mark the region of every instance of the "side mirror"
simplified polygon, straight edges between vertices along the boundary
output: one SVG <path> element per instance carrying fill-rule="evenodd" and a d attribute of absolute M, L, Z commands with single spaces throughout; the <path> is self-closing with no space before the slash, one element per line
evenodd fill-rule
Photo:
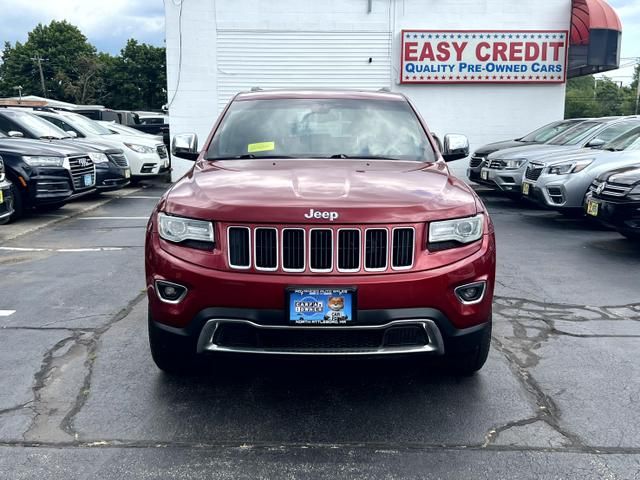
<path fill-rule="evenodd" d="M 172 155 L 176 157 L 194 161 L 198 158 L 199 154 L 198 147 L 198 139 L 196 133 L 188 133 L 184 134 L 179 134 L 174 136 L 171 149 Z"/>
<path fill-rule="evenodd" d="M 442 151 L 443 158 L 446 162 L 466 158 L 469 154 L 469 143 L 466 136 L 459 134 L 446 134 L 444 138 L 444 145 Z"/>
<path fill-rule="evenodd" d="M 69 131 L 65 131 L 69 136 L 73 138 L 77 138 L 78 136 L 76 132 L 71 130 L 67 130 Z"/>
<path fill-rule="evenodd" d="M 596 149 L 601 148 L 607 143 L 603 140 L 598 138 L 594 138 L 594 139 L 589 142 L 588 142 L 586 146 L 592 148 Z"/>
<path fill-rule="evenodd" d="M 8 131 L 7 133 L 9 137 L 18 138 L 23 138 L 24 136 L 24 134 L 22 132 L 18 131 Z"/>

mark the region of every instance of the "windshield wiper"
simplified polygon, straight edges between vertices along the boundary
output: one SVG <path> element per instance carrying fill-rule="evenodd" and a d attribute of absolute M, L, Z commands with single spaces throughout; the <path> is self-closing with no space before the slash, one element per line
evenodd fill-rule
<path fill-rule="evenodd" d="M 380 156 L 364 155 L 347 155 L 342 153 L 340 154 L 335 154 L 328 157 L 328 158 L 333 159 L 356 159 L 367 160 L 371 159 L 384 160 L 398 160 L 397 158 Z"/>
<path fill-rule="evenodd" d="M 214 157 L 207 157 L 206 160 L 212 161 L 225 160 L 248 159 L 279 159 L 296 158 L 291 156 L 281 155 L 266 155 L 244 154 L 232 156 Z"/>
<path fill-rule="evenodd" d="M 60 137 L 44 135 L 45 136 L 40 136 L 39 139 L 52 140 L 56 140 L 61 139 L 64 137 Z"/>

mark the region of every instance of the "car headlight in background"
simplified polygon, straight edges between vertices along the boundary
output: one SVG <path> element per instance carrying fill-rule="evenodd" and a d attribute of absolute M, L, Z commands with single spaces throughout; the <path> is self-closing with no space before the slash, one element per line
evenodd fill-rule
<path fill-rule="evenodd" d="M 63 166 L 64 162 L 64 157 L 44 156 L 23 156 L 22 158 L 29 166 L 34 167 L 59 167 Z"/>
<path fill-rule="evenodd" d="M 213 245 L 214 241 L 214 234 L 212 222 L 167 215 L 163 213 L 158 213 L 158 228 L 160 237 L 170 242 L 179 243 L 189 240 L 199 242 L 203 242 Z"/>
<path fill-rule="evenodd" d="M 506 159 L 502 160 L 504 167 L 504 169 L 509 170 L 514 170 L 518 169 L 527 162 L 527 158 L 521 158 L 517 159 Z"/>
<path fill-rule="evenodd" d="M 430 249 L 439 249 L 450 248 L 454 246 L 444 242 L 454 242 L 464 244 L 470 243 L 478 240 L 483 236 L 484 217 L 483 213 L 476 216 L 442 221 L 433 222 L 429 223 L 428 241 Z M 442 244 L 440 248 L 435 244 Z"/>
<path fill-rule="evenodd" d="M 155 148 L 137 144 L 124 143 L 125 146 L 130 149 L 138 153 L 154 153 L 156 152 Z"/>
<path fill-rule="evenodd" d="M 577 173 L 583 170 L 593 162 L 593 160 L 584 160 L 580 161 L 564 163 L 560 164 L 549 167 L 549 174 L 563 175 L 568 174 Z"/>
<path fill-rule="evenodd" d="M 632 197 L 635 199 L 640 199 L 640 185 L 636 185 L 636 186 L 632 188 L 628 195 L 631 197 Z"/>
<path fill-rule="evenodd" d="M 104 153 L 96 152 L 89 152 L 88 155 L 95 164 L 105 163 L 108 162 L 108 157 Z"/>

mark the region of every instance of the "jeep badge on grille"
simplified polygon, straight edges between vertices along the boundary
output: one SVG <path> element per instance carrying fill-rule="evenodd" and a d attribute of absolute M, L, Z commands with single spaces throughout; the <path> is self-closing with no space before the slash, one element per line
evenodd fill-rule
<path fill-rule="evenodd" d="M 339 216 L 338 212 L 332 211 L 318 211 L 311 208 L 309 212 L 304 214 L 304 217 L 308 219 L 316 218 L 317 219 L 328 219 L 331 221 L 337 220 Z"/>

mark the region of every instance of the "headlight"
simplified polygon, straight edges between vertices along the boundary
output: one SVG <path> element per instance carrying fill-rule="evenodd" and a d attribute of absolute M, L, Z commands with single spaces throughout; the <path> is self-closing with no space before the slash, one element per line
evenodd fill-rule
<path fill-rule="evenodd" d="M 37 166 L 46 167 L 59 167 L 63 166 L 64 161 L 64 157 L 42 156 L 22 156 L 23 160 L 29 165 L 33 167 L 39 167 Z"/>
<path fill-rule="evenodd" d="M 630 196 L 639 197 L 640 197 L 640 184 L 632 188 L 630 192 L 629 193 Z"/>
<path fill-rule="evenodd" d="M 583 170 L 593 162 L 593 160 L 584 160 L 580 161 L 560 164 L 549 167 L 549 174 L 553 174 L 562 175 L 568 174 L 577 173 Z"/>
<path fill-rule="evenodd" d="M 125 146 L 134 151 L 138 153 L 154 153 L 156 152 L 155 148 L 137 144 L 134 144 L 124 143 Z"/>
<path fill-rule="evenodd" d="M 163 213 L 158 213 L 158 224 L 160 237 L 170 242 L 179 243 L 187 240 L 191 240 L 201 242 L 214 243 L 213 225 L 211 222 L 167 215 Z"/>
<path fill-rule="evenodd" d="M 524 164 L 527 162 L 527 158 L 522 158 L 518 159 L 507 159 L 503 160 L 504 168 L 507 170 L 513 170 L 518 169 Z"/>
<path fill-rule="evenodd" d="M 104 153 L 96 152 L 89 152 L 88 155 L 95 164 L 104 163 L 108 162 L 108 157 Z"/>
<path fill-rule="evenodd" d="M 428 241 L 430 245 L 443 242 L 457 242 L 465 244 L 475 241 L 481 238 L 483 234 L 484 217 L 482 213 L 475 216 L 457 219 L 433 222 L 429 223 L 429 228 Z"/>

